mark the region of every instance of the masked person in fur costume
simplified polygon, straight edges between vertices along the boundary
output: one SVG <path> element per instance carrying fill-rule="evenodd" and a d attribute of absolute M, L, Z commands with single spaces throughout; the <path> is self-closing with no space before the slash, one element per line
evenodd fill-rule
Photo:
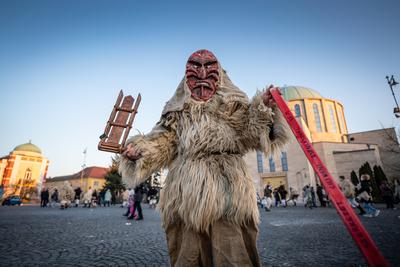
<path fill-rule="evenodd" d="M 61 207 L 61 209 L 65 209 L 68 208 L 73 200 L 75 192 L 71 185 L 68 181 L 65 181 L 62 187 L 60 188 L 59 195 L 61 202 L 60 201 Z"/>
<path fill-rule="evenodd" d="M 170 169 L 157 207 L 162 213 L 163 226 L 166 232 L 171 264 L 175 266 L 261 266 L 256 245 L 259 217 L 255 190 L 252 178 L 242 157 L 251 150 L 259 150 L 270 153 L 284 145 L 289 135 L 287 126 L 282 115 L 275 106 L 269 91 L 271 87 L 259 93 L 250 101 L 244 92 L 233 84 L 213 54 L 206 50 L 199 50 L 191 55 L 186 64 L 186 74 L 172 98 L 166 103 L 160 120 L 149 134 L 135 136 L 129 140 L 121 158 L 119 169 L 124 179 L 132 187 L 144 181 L 154 172 L 164 168 Z"/>

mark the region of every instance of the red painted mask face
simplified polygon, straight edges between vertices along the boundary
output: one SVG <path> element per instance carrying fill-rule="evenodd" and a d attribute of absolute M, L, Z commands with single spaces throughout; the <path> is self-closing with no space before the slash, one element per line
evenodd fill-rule
<path fill-rule="evenodd" d="M 200 50 L 193 53 L 189 58 L 186 65 L 186 81 L 189 88 L 191 92 L 191 96 L 196 100 L 202 101 L 206 101 L 210 99 L 215 93 L 217 89 L 217 82 L 219 81 L 218 62 L 216 58 L 213 53 L 207 50 Z"/>

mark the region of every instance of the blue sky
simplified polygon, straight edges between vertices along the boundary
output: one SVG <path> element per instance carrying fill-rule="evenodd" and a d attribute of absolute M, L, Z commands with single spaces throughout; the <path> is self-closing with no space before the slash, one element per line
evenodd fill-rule
<path fill-rule="evenodd" d="M 108 166 L 111 154 L 97 151 L 98 136 L 102 133 L 118 92 L 122 88 L 128 94 L 142 93 L 143 99 L 134 127 L 147 133 L 159 118 L 163 105 L 171 96 L 183 76 L 186 60 L 193 51 L 203 48 L 213 51 L 234 82 L 251 97 L 258 89 L 270 84 L 306 86 L 318 91 L 325 97 L 341 101 L 344 105 L 349 132 L 356 132 L 400 125 L 393 115 L 394 101 L 385 79 L 386 75 L 394 75 L 400 81 L 400 1 L 377 1 L 208 1 L 3 1 L 0 5 L 0 94 L 1 132 L 0 155 L 6 155 L 16 146 L 31 139 L 50 160 L 49 175 L 54 176 L 73 173 L 79 170 L 83 159 L 82 151 L 87 147 L 87 165 Z M 400 99 L 400 86 L 395 89 Z"/>

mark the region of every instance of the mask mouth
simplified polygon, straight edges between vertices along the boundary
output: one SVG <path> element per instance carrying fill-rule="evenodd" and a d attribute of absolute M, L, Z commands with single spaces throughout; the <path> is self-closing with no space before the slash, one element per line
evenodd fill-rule
<path fill-rule="evenodd" d="M 196 83 L 196 87 L 194 88 L 201 87 L 210 87 L 209 83 L 206 81 L 201 81 Z"/>

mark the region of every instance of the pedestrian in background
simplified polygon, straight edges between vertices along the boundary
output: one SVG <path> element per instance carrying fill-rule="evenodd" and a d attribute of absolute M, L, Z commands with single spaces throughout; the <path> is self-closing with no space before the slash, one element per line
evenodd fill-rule
<path fill-rule="evenodd" d="M 99 192 L 98 197 L 98 204 L 100 208 L 103 204 L 105 208 L 105 195 L 106 191 L 107 190 L 103 189 Z"/>
<path fill-rule="evenodd" d="M 322 186 L 318 184 L 317 185 L 317 192 L 316 192 L 318 197 L 319 203 L 320 201 L 320 206 L 322 207 L 326 207 L 326 197 L 325 192 Z"/>
<path fill-rule="evenodd" d="M 311 186 L 310 189 L 311 193 L 312 207 L 317 207 L 316 202 L 316 193 L 313 186 Z"/>
<path fill-rule="evenodd" d="M 96 189 L 95 189 L 92 194 L 92 199 L 91 203 L 92 207 L 96 207 L 98 204 L 100 200 L 99 201 L 99 197 Z"/>
<path fill-rule="evenodd" d="M 44 205 L 46 208 L 49 203 L 49 201 L 50 195 L 49 190 L 50 189 L 46 188 L 44 196 Z"/>
<path fill-rule="evenodd" d="M 54 191 L 51 196 L 51 207 L 55 207 L 56 203 L 58 203 L 59 199 L 58 192 L 57 188 L 54 188 Z"/>
<path fill-rule="evenodd" d="M 394 209 L 394 205 L 393 198 L 394 196 L 393 191 L 386 180 L 385 180 L 381 183 L 380 188 L 380 189 L 382 196 L 382 197 L 386 204 L 387 209 Z"/>
<path fill-rule="evenodd" d="M 107 190 L 104 195 L 104 208 L 107 204 L 108 207 L 110 207 L 111 197 L 111 193 L 110 189 L 107 189 Z"/>
<path fill-rule="evenodd" d="M 281 203 L 281 198 L 279 193 L 278 188 L 276 188 L 273 190 L 273 194 L 275 199 L 275 207 L 279 207 L 279 206 Z"/>
<path fill-rule="evenodd" d="M 380 211 L 374 207 L 372 205 L 372 188 L 370 184 L 370 177 L 368 174 L 364 174 L 360 176 L 361 180 L 361 187 L 359 191 L 358 199 L 364 204 L 364 208 L 366 213 L 362 216 L 369 217 L 375 217 L 379 215 Z"/>
<path fill-rule="evenodd" d="M 141 185 L 140 185 L 135 188 L 134 202 L 135 200 L 134 208 L 136 212 L 137 209 L 138 214 L 138 218 L 137 216 L 136 220 L 143 220 L 143 217 L 141 203 L 143 199 L 143 190 Z"/>
<path fill-rule="evenodd" d="M 129 198 L 128 202 L 129 202 L 128 206 L 128 210 L 125 216 L 128 216 L 127 219 L 134 219 L 136 217 L 135 210 L 135 197 L 134 199 L 135 194 L 135 190 L 133 189 L 129 189 Z"/>
<path fill-rule="evenodd" d="M 264 191 L 265 206 L 264 207 L 266 211 L 270 211 L 271 210 L 272 200 L 272 195 L 273 191 L 272 190 L 272 186 L 268 183 L 265 188 Z"/>
<path fill-rule="evenodd" d="M 83 200 L 84 206 L 82 207 L 86 208 L 86 207 L 90 208 L 92 204 L 92 199 L 93 191 L 90 186 L 88 190 L 83 196 Z"/>
<path fill-rule="evenodd" d="M 40 207 L 45 207 L 45 188 L 43 187 L 41 191 L 40 197 L 41 199 Z"/>
<path fill-rule="evenodd" d="M 309 207 L 311 210 L 313 206 L 312 201 L 312 197 L 310 185 L 307 185 L 303 187 L 303 199 L 305 208 Z"/>
<path fill-rule="evenodd" d="M 80 187 L 79 187 L 74 190 L 75 192 L 74 200 L 75 202 L 75 207 L 78 207 L 80 202 L 82 191 Z"/>
<path fill-rule="evenodd" d="M 351 181 L 343 176 L 340 176 L 339 179 L 339 186 L 341 189 L 344 195 L 347 199 L 349 204 L 354 208 L 356 208 L 360 210 L 359 215 L 363 215 L 366 213 L 362 206 L 356 201 L 355 196 L 355 187 Z"/>
<path fill-rule="evenodd" d="M 284 185 L 280 185 L 278 189 L 281 199 L 282 206 L 286 208 L 287 206 L 287 202 L 286 200 L 288 192 L 287 191 Z"/>
<path fill-rule="evenodd" d="M 297 190 L 291 187 L 289 189 L 290 198 L 289 201 L 291 201 L 295 207 L 296 205 L 297 207 L 297 202 L 296 202 L 298 198 L 299 194 L 298 194 Z"/>

